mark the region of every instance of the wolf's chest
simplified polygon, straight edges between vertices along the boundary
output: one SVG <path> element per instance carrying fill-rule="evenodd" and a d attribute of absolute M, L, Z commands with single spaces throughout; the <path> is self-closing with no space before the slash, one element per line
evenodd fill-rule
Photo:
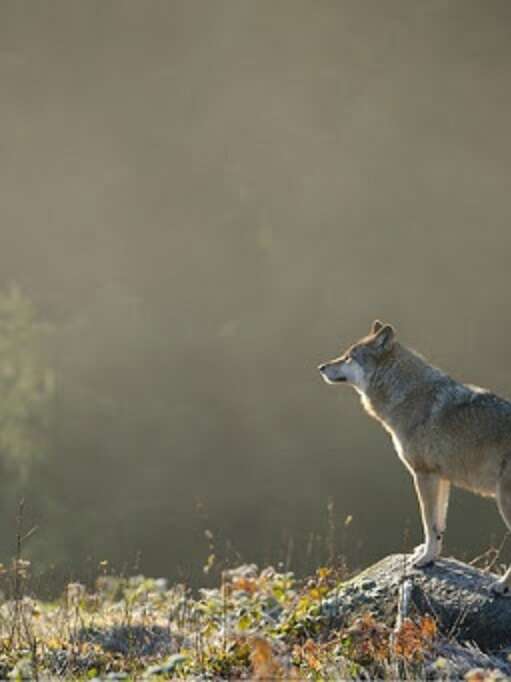
<path fill-rule="evenodd" d="M 362 394 L 360 399 L 365 410 L 369 415 L 377 420 L 390 435 L 395 449 L 399 457 L 404 463 L 408 465 L 407 459 L 402 441 L 396 432 L 376 410 L 367 395 Z"/>
<path fill-rule="evenodd" d="M 400 438 L 392 430 L 388 429 L 391 435 L 391 438 L 396 452 L 399 458 L 404 464 L 407 468 L 414 471 L 417 467 L 418 462 L 416 462 L 414 457 L 410 454 L 409 450 L 406 450 Z"/>
<path fill-rule="evenodd" d="M 399 458 L 410 471 L 413 471 L 418 468 L 424 468 L 425 462 L 420 461 L 422 458 L 414 456 L 413 448 L 407 447 L 405 446 L 404 441 L 395 430 L 383 421 L 380 421 L 385 429 L 390 435 L 395 450 Z"/>

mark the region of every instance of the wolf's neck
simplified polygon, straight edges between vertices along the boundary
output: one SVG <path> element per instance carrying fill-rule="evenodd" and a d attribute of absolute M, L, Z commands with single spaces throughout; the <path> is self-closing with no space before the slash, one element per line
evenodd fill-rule
<path fill-rule="evenodd" d="M 402 407 L 421 391 L 424 395 L 430 394 L 432 403 L 440 384 L 450 379 L 442 371 L 434 367 L 416 353 L 402 346 L 398 346 L 386 362 L 375 371 L 362 397 L 362 401 L 366 410 L 380 421 L 388 428 L 392 429 L 399 414 L 403 412 Z"/>

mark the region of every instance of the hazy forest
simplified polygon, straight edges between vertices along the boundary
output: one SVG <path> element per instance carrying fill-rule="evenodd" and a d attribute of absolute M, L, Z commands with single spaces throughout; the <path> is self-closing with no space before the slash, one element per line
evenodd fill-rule
<path fill-rule="evenodd" d="M 504 0 L 365 1 L 351 0 L 43 0 L 2 0 L 0 7 L 1 156 L 0 209 L 0 561 L 8 572 L 22 534 L 22 560 L 30 563 L 25 588 L 42 599 L 56 599 L 71 581 L 75 602 L 102 577 L 143 575 L 196 589 L 233 581 L 256 601 L 270 583 L 284 610 L 297 599 L 293 580 L 316 575 L 302 596 L 325 595 L 343 570 L 361 568 L 393 552 L 409 551 L 421 536 L 416 500 L 408 475 L 397 460 L 388 437 L 364 416 L 354 392 L 326 388 L 315 367 L 364 333 L 376 316 L 394 323 L 398 335 L 455 376 L 511 396 L 509 276 L 510 230 L 511 5 Z M 446 546 L 459 559 L 469 560 L 502 541 L 506 531 L 492 503 L 455 492 Z M 261 640 L 258 674 L 286 675 Z M 254 563 L 273 574 L 225 573 Z M 433 636 L 426 621 L 414 635 L 422 642 Z M 158 594 L 159 584 L 142 582 L 141 594 Z M 296 653 L 304 660 L 323 660 L 313 649 Z M 222 612 L 221 600 L 200 609 Z M 166 603 L 181 604 L 174 591 Z"/>

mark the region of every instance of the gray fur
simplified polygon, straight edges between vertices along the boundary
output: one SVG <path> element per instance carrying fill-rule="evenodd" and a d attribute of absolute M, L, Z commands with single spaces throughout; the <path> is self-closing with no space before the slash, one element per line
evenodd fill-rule
<path fill-rule="evenodd" d="M 481 495 L 495 497 L 504 520 L 511 531 L 511 468 L 506 465 L 511 456 L 511 402 L 478 387 L 460 383 L 429 363 L 419 354 L 396 341 L 393 326 L 375 321 L 369 334 L 354 344 L 338 358 L 320 366 L 321 375 L 329 383 L 345 382 L 353 386 L 361 396 L 363 407 L 390 433 L 398 455 L 413 476 L 420 506 L 425 536 L 424 545 L 417 549 L 415 565 L 420 567 L 432 562 L 439 556 L 445 527 L 450 484 L 458 486 Z M 511 568 L 495 587 L 495 592 L 508 593 L 511 585 Z"/>

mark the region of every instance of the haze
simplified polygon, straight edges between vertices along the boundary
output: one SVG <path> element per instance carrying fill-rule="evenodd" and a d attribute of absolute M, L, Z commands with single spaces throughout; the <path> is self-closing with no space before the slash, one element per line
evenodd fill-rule
<path fill-rule="evenodd" d="M 30 521 L 40 525 L 31 549 L 41 566 L 81 577 L 100 560 L 148 574 L 198 579 L 213 544 L 219 560 L 285 563 L 299 572 L 312 569 L 325 558 L 329 500 L 337 526 L 336 544 L 357 565 L 412 545 L 421 535 L 412 485 L 384 432 L 364 415 L 353 391 L 323 385 L 315 367 L 366 332 L 375 317 L 394 323 L 400 337 L 455 376 L 511 396 L 510 229 L 511 5 L 503 0 L 366 1 L 354 0 L 202 0 L 54 0 L 35 3 L 5 0 L 0 5 L 1 152 L 0 275 L 4 290 L 14 281 L 34 303 L 39 318 L 55 326 L 49 354 L 58 381 L 51 453 L 24 490 Z M 506 534 L 493 504 L 457 493 L 452 501 L 446 549 L 469 558 Z M 7 560 L 13 551 L 15 506 L 6 476 L 3 483 L 0 558 Z"/>

